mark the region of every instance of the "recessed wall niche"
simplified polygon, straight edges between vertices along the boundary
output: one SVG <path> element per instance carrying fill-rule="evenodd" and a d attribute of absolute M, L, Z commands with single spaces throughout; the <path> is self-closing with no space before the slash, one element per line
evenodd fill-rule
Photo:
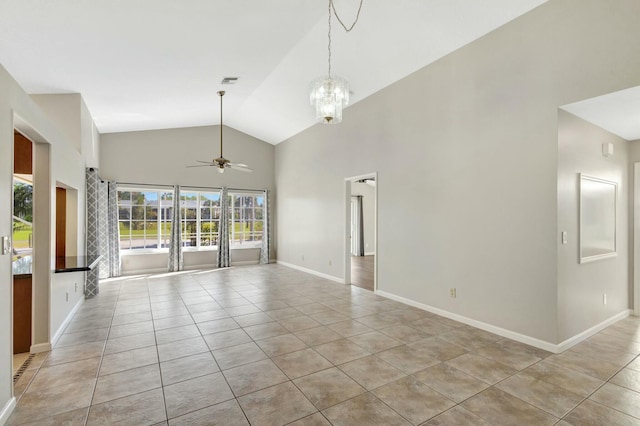
<path fill-rule="evenodd" d="M 56 182 L 56 202 L 55 206 L 56 212 L 55 230 L 56 238 L 55 257 L 77 256 L 78 226 L 78 190 L 60 182 Z"/>

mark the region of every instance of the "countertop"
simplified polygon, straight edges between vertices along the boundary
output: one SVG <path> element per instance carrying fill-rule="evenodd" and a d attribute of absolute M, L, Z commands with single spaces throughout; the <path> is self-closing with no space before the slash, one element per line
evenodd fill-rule
<path fill-rule="evenodd" d="M 102 257 L 101 254 L 97 256 L 94 255 L 90 256 L 78 256 L 56 257 L 54 273 L 59 273 L 83 271 L 88 271 L 94 268 L 98 263 Z"/>

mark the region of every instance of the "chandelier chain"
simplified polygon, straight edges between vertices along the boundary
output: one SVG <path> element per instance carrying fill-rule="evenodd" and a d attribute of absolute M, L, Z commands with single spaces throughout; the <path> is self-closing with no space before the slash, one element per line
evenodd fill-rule
<path fill-rule="evenodd" d="M 351 25 L 351 26 L 347 28 L 347 27 L 343 22 L 339 16 L 335 7 L 333 0 L 329 0 L 330 6 L 330 8 L 332 8 L 335 15 L 338 21 L 342 26 L 345 30 L 346 32 L 350 32 L 355 26 L 358 21 L 362 6 L 364 0 L 360 0 L 359 8 L 358 9 L 355 20 L 354 21 Z"/>
<path fill-rule="evenodd" d="M 329 0 L 328 11 L 328 64 L 328 75 L 330 78 L 331 74 L 331 16 L 332 0 Z"/>

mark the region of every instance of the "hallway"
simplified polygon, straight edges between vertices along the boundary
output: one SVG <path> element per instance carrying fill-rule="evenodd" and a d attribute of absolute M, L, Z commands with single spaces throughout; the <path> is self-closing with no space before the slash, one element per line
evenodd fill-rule
<path fill-rule="evenodd" d="M 400 425 L 483 425 L 524 424 L 529 425 L 640 424 L 640 318 L 630 316 L 561 355 L 552 354 L 352 287 L 341 285 L 279 265 L 262 265 L 196 272 L 129 277 L 102 282 L 100 295 L 84 303 L 51 353 L 38 354 L 16 384 L 17 407 L 7 424 L 35 424 L 98 425 L 120 423 L 131 425 Z"/>
<path fill-rule="evenodd" d="M 368 255 L 366 256 L 351 256 L 351 284 L 367 290 L 374 291 L 375 255 Z"/>

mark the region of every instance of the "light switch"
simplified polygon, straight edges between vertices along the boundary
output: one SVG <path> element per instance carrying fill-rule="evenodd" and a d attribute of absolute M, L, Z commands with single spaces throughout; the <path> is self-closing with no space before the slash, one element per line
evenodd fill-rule
<path fill-rule="evenodd" d="M 568 232 L 564 231 L 561 233 L 562 237 L 562 244 L 567 244 L 567 233 Z"/>

